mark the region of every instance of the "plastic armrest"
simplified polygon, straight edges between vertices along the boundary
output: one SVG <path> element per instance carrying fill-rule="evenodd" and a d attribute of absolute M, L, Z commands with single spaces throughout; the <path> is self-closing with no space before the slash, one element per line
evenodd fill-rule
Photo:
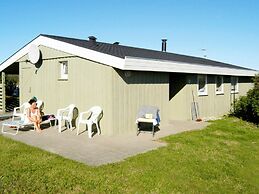
<path fill-rule="evenodd" d="M 21 107 L 15 107 L 14 110 L 14 115 L 17 111 L 17 110 L 21 109 Z"/>
<path fill-rule="evenodd" d="M 82 120 L 84 115 L 90 112 L 91 111 L 84 111 L 86 112 L 81 112 L 79 115 L 79 121 L 81 121 Z"/>
<path fill-rule="evenodd" d="M 67 110 L 64 108 L 62 109 L 58 109 L 57 111 L 57 115 L 63 114 L 64 110 L 65 111 Z"/>

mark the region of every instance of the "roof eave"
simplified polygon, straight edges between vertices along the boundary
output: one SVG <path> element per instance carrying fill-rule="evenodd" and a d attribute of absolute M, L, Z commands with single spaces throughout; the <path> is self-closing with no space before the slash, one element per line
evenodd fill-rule
<path fill-rule="evenodd" d="M 215 66 L 200 64 L 195 64 L 173 61 L 169 61 L 150 59 L 127 56 L 125 58 L 121 58 L 111 55 L 92 50 L 54 39 L 47 37 L 43 35 L 40 35 L 34 39 L 26 45 L 5 61 L 0 65 L 0 72 L 15 62 L 28 53 L 29 49 L 32 44 L 39 46 L 41 45 L 52 48 L 58 50 L 80 57 L 93 61 L 116 68 L 124 70 L 146 71 L 167 72 L 191 73 L 200 74 L 211 74 L 222 75 L 245 76 L 253 76 L 258 73 L 258 71 L 252 70 L 233 68 Z"/>
<path fill-rule="evenodd" d="M 146 71 L 167 72 L 185 73 L 206 74 L 222 75 L 243 76 L 255 76 L 255 74 L 259 73 L 258 71 L 252 70 L 251 70 L 232 68 L 213 66 L 201 64 L 193 64 L 180 62 L 172 61 L 165 61 L 152 59 L 140 58 L 136 57 L 126 56 L 125 59 L 125 70 Z"/>
<path fill-rule="evenodd" d="M 102 53 L 85 48 L 84 48 L 74 45 L 60 41 L 56 40 L 46 37 L 44 35 L 40 35 L 37 37 L 22 48 L 19 50 L 0 65 L 0 72 L 2 71 L 28 53 L 31 46 L 33 44 L 37 46 L 41 46 L 40 45 L 55 49 L 64 52 L 80 57 L 110 66 L 121 69 L 124 69 L 124 59 L 110 55 L 103 53 Z"/>

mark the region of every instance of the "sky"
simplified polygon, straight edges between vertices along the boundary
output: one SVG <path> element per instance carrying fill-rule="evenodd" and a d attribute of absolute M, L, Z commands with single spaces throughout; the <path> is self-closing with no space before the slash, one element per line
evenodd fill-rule
<path fill-rule="evenodd" d="M 259 70 L 259 0 L 253 0 L 145 0 L 32 0 L 0 0 L 0 64 L 13 54 L 40 34 L 47 34 L 77 38 L 82 39 L 87 39 L 91 35 L 97 37 L 97 41 L 112 43 L 117 41 L 124 45 L 151 49 L 156 50 L 161 50 L 161 38 L 167 38 L 167 52 L 202 57 L 223 62 Z"/>

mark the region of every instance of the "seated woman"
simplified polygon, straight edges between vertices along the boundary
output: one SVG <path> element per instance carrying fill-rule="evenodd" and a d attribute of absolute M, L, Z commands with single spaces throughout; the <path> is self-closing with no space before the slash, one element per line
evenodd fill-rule
<path fill-rule="evenodd" d="M 33 123 L 37 131 L 37 132 L 41 132 L 40 123 L 42 122 L 40 110 L 38 109 L 35 99 L 31 99 L 29 102 L 30 106 L 31 105 L 27 110 L 27 115 L 26 113 L 27 118 L 26 118 L 29 122 Z"/>

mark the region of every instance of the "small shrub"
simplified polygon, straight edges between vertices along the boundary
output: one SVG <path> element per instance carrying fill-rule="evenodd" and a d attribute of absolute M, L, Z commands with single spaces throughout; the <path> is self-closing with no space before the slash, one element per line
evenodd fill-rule
<path fill-rule="evenodd" d="M 254 84 L 254 88 L 255 90 L 259 90 L 259 74 L 258 74 L 253 78 Z"/>
<path fill-rule="evenodd" d="M 241 97 L 237 100 L 236 101 L 234 105 L 234 110 L 233 115 L 248 121 L 252 122 L 256 124 L 259 124 L 259 75 L 256 75 L 254 79 L 254 87 L 248 91 L 246 96 L 243 96 Z"/>

